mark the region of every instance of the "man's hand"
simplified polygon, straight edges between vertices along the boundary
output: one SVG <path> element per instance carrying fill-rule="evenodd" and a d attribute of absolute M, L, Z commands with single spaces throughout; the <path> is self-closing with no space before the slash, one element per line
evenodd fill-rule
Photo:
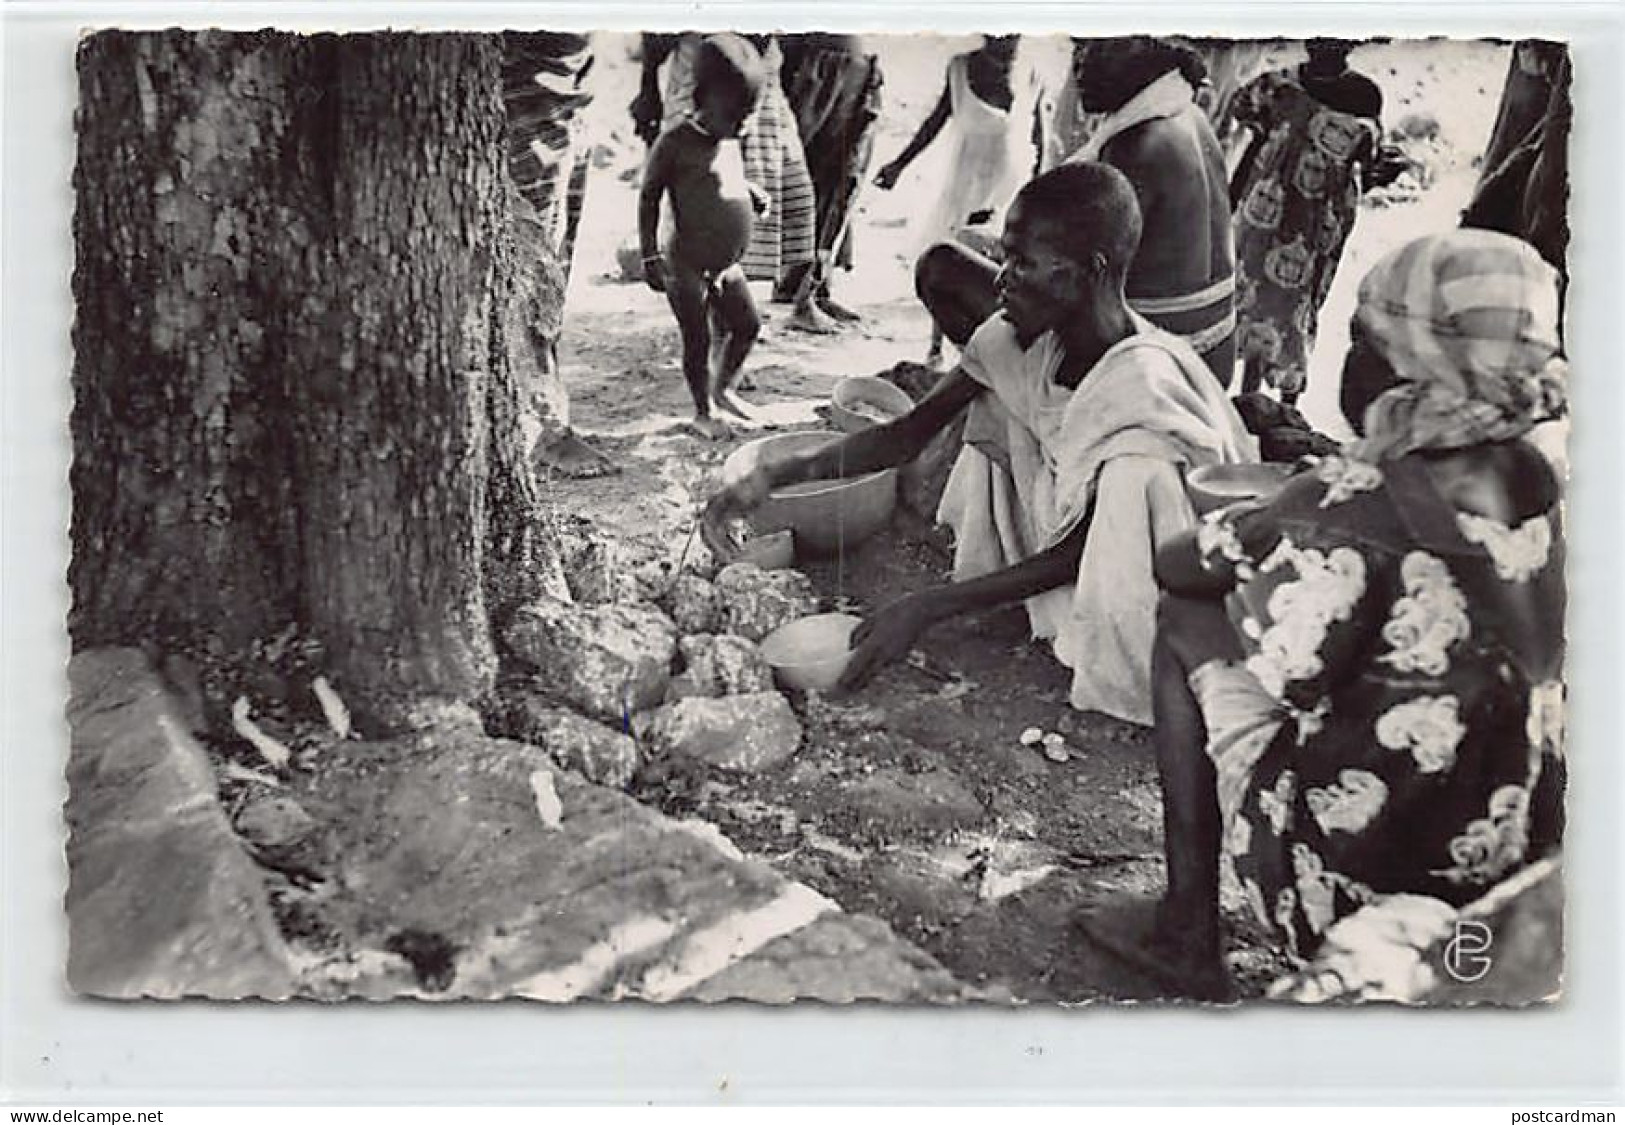
<path fill-rule="evenodd" d="M 889 603 L 859 625 L 852 634 L 852 655 L 839 683 L 841 689 L 850 689 L 862 686 L 880 667 L 906 657 L 919 635 L 936 620 L 930 594 L 910 594 Z"/>
<path fill-rule="evenodd" d="M 663 258 L 659 254 L 643 256 L 644 279 L 649 288 L 658 293 L 666 293 L 668 280 L 667 266 Z"/>
<path fill-rule="evenodd" d="M 701 518 L 701 538 L 720 565 L 726 565 L 738 554 L 740 545 L 734 541 L 729 529 L 730 522 L 747 515 L 761 505 L 767 498 L 773 485 L 771 474 L 766 467 L 758 465 L 731 482 L 727 482 L 708 502 Z"/>
<path fill-rule="evenodd" d="M 891 190 L 895 185 L 903 170 L 894 162 L 883 166 L 875 178 L 875 184 L 883 190 Z"/>

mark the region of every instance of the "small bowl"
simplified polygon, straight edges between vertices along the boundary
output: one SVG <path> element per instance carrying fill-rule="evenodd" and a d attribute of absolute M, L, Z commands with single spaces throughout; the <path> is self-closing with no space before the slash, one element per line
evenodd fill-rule
<path fill-rule="evenodd" d="M 896 507 L 897 470 L 887 469 L 854 478 L 807 482 L 775 490 L 747 520 L 758 535 L 785 529 L 793 531 L 796 548 L 813 554 L 836 555 L 864 541 L 888 524 Z M 802 431 L 759 438 L 736 449 L 724 462 L 723 475 L 727 480 L 744 473 L 764 455 L 807 452 L 839 439 L 828 431 Z"/>
<path fill-rule="evenodd" d="M 753 563 L 764 570 L 778 570 L 790 567 L 794 560 L 794 532 L 788 528 L 749 539 L 740 549 L 737 561 Z"/>
<path fill-rule="evenodd" d="M 805 617 L 791 622 L 768 634 L 760 643 L 759 650 L 782 685 L 801 691 L 830 691 L 836 686 L 851 656 L 850 636 L 862 619 L 850 614 L 830 613 Z"/>
<path fill-rule="evenodd" d="M 909 412 L 915 404 L 906 391 L 883 379 L 872 376 L 848 376 L 836 384 L 830 400 L 832 421 L 846 433 L 858 432 L 893 420 Z"/>
<path fill-rule="evenodd" d="M 1198 513 L 1203 514 L 1241 501 L 1265 499 L 1275 495 L 1293 474 L 1292 466 L 1276 463 L 1255 463 L 1205 466 L 1191 471 L 1186 480 L 1187 490 Z"/>

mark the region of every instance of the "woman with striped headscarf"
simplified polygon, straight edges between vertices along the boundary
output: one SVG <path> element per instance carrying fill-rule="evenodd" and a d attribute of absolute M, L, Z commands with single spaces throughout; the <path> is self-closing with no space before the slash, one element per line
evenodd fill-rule
<path fill-rule="evenodd" d="M 1149 933 L 1128 940 L 1097 918 L 1084 931 L 1121 954 L 1148 963 L 1185 992 L 1224 994 L 1217 902 L 1220 862 L 1231 864 L 1258 918 L 1295 955 L 1310 956 L 1333 923 L 1362 907 L 1398 895 L 1428 896 L 1454 908 L 1472 900 L 1558 840 L 1562 776 L 1564 578 L 1558 475 L 1527 439 L 1534 426 L 1566 409 L 1555 272 L 1530 246 L 1502 233 L 1464 230 L 1420 238 L 1378 262 L 1361 284 L 1341 400 L 1360 440 L 1289 480 L 1271 500 L 1220 509 L 1158 554 L 1157 575 L 1165 593 L 1153 663 L 1157 750 L 1164 797 L 1168 887 Z"/>

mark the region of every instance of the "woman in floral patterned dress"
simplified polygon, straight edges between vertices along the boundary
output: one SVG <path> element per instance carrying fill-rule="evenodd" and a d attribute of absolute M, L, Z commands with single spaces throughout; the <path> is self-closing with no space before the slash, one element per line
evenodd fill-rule
<path fill-rule="evenodd" d="M 1367 187 L 1393 180 L 1401 166 L 1387 159 L 1380 161 L 1382 94 L 1373 81 L 1346 66 L 1353 44 L 1342 40 L 1310 40 L 1308 62 L 1297 68 L 1266 73 L 1239 90 L 1229 106 L 1233 122 L 1252 131 L 1253 139 L 1232 180 L 1237 267 L 1238 356 L 1243 366 L 1242 390 L 1248 393 L 1267 381 L 1290 406 L 1303 392 L 1317 321 L 1354 221 L 1363 178 Z"/>
<path fill-rule="evenodd" d="M 1223 994 L 1217 898 L 1220 856 L 1231 863 L 1260 920 L 1296 955 L 1309 956 L 1332 922 L 1383 896 L 1407 892 L 1464 905 L 1554 842 L 1560 829 L 1564 585 L 1558 479 L 1525 434 L 1565 408 L 1555 272 L 1528 244 L 1495 232 L 1463 230 L 1419 239 L 1383 259 L 1362 282 L 1344 374 L 1343 406 L 1362 439 L 1290 480 L 1270 502 L 1223 508 L 1158 554 L 1158 578 L 1166 591 L 1153 663 L 1157 747 L 1164 798 L 1169 885 L 1146 948 L 1194 995 Z"/>

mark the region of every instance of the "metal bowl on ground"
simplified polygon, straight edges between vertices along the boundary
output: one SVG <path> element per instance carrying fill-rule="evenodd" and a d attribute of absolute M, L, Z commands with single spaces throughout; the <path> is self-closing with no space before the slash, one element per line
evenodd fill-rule
<path fill-rule="evenodd" d="M 759 650 L 782 685 L 797 690 L 830 691 L 836 686 L 850 659 L 850 639 L 861 618 L 847 614 L 831 613 L 810 616 L 790 622 L 769 634 L 760 642 Z"/>
<path fill-rule="evenodd" d="M 896 385 L 876 376 L 847 376 L 840 380 L 835 387 L 830 399 L 832 419 L 836 426 L 848 433 L 858 432 L 893 420 L 909 412 L 915 406 L 909 395 Z"/>
<path fill-rule="evenodd" d="M 1275 495 L 1293 474 L 1293 466 L 1277 463 L 1255 463 L 1205 466 L 1191 471 L 1186 478 L 1187 490 L 1199 515 L 1242 501 L 1267 500 Z"/>
<path fill-rule="evenodd" d="M 896 506 L 897 480 L 896 469 L 885 469 L 856 478 L 809 482 L 778 488 L 750 517 L 749 522 L 758 535 L 787 528 L 793 531 L 797 550 L 828 555 L 843 552 L 866 540 L 889 523 Z M 731 453 L 723 465 L 726 480 L 748 471 L 761 457 L 808 452 L 840 439 L 827 431 L 803 431 L 764 437 L 748 443 Z"/>

